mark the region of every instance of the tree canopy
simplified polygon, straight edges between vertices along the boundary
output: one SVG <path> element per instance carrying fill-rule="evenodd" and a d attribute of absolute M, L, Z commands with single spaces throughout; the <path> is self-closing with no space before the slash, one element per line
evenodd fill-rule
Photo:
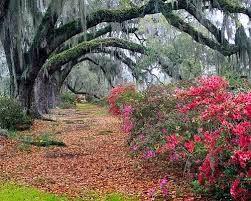
<path fill-rule="evenodd" d="M 243 19 L 251 20 L 251 6 L 248 0 L 149 0 L 142 1 L 134 0 L 52 0 L 39 0 L 35 1 L 27 0 L 22 1 L 14 0 L 3 0 L 0 5 L 1 39 L 6 57 L 10 76 L 10 94 L 18 99 L 27 110 L 37 114 L 47 110 L 50 98 L 51 90 L 59 90 L 74 67 L 79 63 L 86 62 L 87 55 L 110 55 L 113 61 L 118 60 L 129 68 L 135 80 L 144 79 L 148 76 L 154 76 L 153 72 L 156 67 L 166 75 L 176 79 L 190 78 L 193 71 L 195 77 L 202 70 L 203 60 L 209 61 L 209 57 L 202 54 L 206 51 L 206 55 L 213 53 L 218 58 L 237 63 L 232 65 L 235 70 L 250 77 L 251 65 L 251 41 L 247 25 L 243 24 Z M 197 49 L 188 56 L 184 46 L 181 50 L 182 43 Z M 111 87 L 112 81 L 116 76 L 116 72 L 112 77 L 105 75 L 106 69 L 100 68 Z M 153 29 L 145 30 L 141 28 L 147 28 L 147 23 L 151 23 Z M 43 102 L 39 96 L 48 97 Z M 38 99 L 43 108 L 37 106 Z M 101 60 L 102 57 L 92 57 Z M 216 60 L 211 57 L 211 61 Z"/>

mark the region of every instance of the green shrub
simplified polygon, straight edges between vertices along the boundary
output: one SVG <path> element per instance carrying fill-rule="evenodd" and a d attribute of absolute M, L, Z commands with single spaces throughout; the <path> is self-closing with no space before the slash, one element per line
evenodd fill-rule
<path fill-rule="evenodd" d="M 30 117 L 25 114 L 22 107 L 14 100 L 10 98 L 1 96 L 0 99 L 0 127 L 4 129 L 13 130 L 22 130 L 26 129 L 30 127 L 32 122 Z"/>
<path fill-rule="evenodd" d="M 60 100 L 61 100 L 59 107 L 63 109 L 67 109 L 74 108 L 76 105 L 76 95 L 69 92 L 64 92 L 66 93 L 61 94 Z"/>
<path fill-rule="evenodd" d="M 192 184 L 192 188 L 193 192 L 197 195 L 203 194 L 207 194 L 208 192 L 207 188 L 206 190 L 205 187 L 199 184 L 198 180 L 193 180 L 191 184 Z"/>

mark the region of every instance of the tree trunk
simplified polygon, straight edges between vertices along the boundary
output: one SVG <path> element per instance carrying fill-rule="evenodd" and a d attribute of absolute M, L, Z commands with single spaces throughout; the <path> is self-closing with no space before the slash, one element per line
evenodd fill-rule
<path fill-rule="evenodd" d="M 22 107 L 24 108 L 25 112 L 33 116 L 36 116 L 35 105 L 33 104 L 34 96 L 34 90 L 33 85 L 31 85 L 27 83 L 22 82 L 20 83 L 19 83 L 16 90 L 18 94 L 17 93 L 16 97 Z"/>
<path fill-rule="evenodd" d="M 56 75 L 50 75 L 48 76 L 43 73 L 43 71 L 40 71 L 35 83 L 34 90 L 34 102 L 36 107 L 35 111 L 38 111 L 40 115 L 41 114 L 48 114 L 50 109 L 52 109 L 58 106 L 60 101 L 60 90 L 62 85 L 60 84 L 60 80 L 59 78 L 58 80 Z"/>
<path fill-rule="evenodd" d="M 47 96 L 48 98 L 48 84 L 49 86 L 48 80 L 45 76 L 42 71 L 38 74 L 34 87 L 34 102 L 39 113 L 44 114 L 48 114 L 49 112 L 48 101 Z"/>

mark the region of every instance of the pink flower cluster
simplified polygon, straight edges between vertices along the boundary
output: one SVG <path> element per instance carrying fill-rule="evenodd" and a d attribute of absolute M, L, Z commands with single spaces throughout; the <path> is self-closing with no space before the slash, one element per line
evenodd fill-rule
<path fill-rule="evenodd" d="M 132 131 L 133 127 L 133 123 L 131 119 L 131 117 L 133 110 L 132 106 L 128 105 L 127 105 L 125 106 L 124 106 L 122 110 L 123 124 L 123 131 L 127 133 L 130 133 Z"/>
<path fill-rule="evenodd" d="M 165 176 L 164 178 L 160 180 L 159 184 L 155 187 L 151 188 L 147 191 L 147 195 L 148 199 L 152 201 L 156 200 L 156 198 L 161 196 L 161 197 L 165 199 L 165 200 L 170 199 L 169 189 L 170 187 L 168 179 Z"/>
<path fill-rule="evenodd" d="M 110 91 L 110 92 L 108 96 L 108 103 L 110 108 L 109 110 L 112 114 L 116 115 L 120 115 L 121 113 L 121 109 L 118 104 L 118 101 L 121 96 L 127 92 L 135 92 L 136 90 L 134 85 L 128 85 L 124 86 L 120 85 L 115 87 Z"/>

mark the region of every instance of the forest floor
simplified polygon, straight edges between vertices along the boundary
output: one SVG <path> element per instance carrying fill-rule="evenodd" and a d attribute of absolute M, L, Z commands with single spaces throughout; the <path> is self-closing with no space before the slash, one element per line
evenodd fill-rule
<path fill-rule="evenodd" d="M 51 118 L 56 119 L 56 122 L 42 121 L 36 121 L 30 131 L 26 131 L 18 134 L 25 138 L 32 137 L 52 138 L 65 143 L 67 147 L 36 147 L 18 142 L 15 140 L 0 139 L 0 181 L 13 181 L 17 183 L 34 187 L 49 192 L 66 195 L 72 197 L 80 197 L 86 200 L 96 200 L 94 194 L 103 195 L 109 193 L 117 192 L 137 198 L 136 200 L 149 200 L 146 195 L 149 190 L 157 186 L 161 178 L 167 176 L 169 179 L 169 184 L 170 200 L 203 200 L 200 198 L 194 198 L 188 183 L 186 179 L 184 179 L 182 170 L 165 165 L 161 167 L 155 165 L 156 161 L 145 162 L 137 158 L 130 156 L 130 151 L 127 145 L 127 135 L 121 131 L 121 121 L 116 117 L 110 115 L 105 108 L 89 104 L 79 104 L 76 109 L 58 109 L 53 111 Z"/>

